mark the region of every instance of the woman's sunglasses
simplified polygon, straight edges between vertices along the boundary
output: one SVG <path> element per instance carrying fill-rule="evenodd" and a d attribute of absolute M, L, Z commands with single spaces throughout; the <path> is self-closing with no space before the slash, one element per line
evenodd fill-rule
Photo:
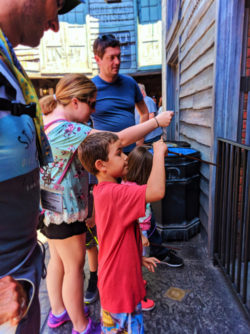
<path fill-rule="evenodd" d="M 87 103 L 91 109 L 95 109 L 96 101 L 91 101 L 93 102 L 87 101 Z"/>
<path fill-rule="evenodd" d="M 78 100 L 84 103 L 87 103 L 88 105 L 91 109 L 95 109 L 96 101 L 92 101 L 91 103 L 88 99 L 80 99 Z"/>

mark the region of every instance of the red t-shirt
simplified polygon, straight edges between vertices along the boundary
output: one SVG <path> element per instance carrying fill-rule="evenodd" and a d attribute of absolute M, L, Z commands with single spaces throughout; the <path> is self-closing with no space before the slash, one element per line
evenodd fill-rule
<path fill-rule="evenodd" d="M 143 283 L 141 263 L 142 246 L 139 227 L 137 221 L 137 219 L 145 214 L 145 209 L 146 185 L 127 185 L 110 182 L 103 182 L 95 186 L 93 193 L 95 206 L 95 219 L 99 244 L 98 267 L 98 286 L 100 295 L 101 307 L 108 312 L 117 313 L 133 313 L 137 304 L 145 297 L 145 288 Z"/>

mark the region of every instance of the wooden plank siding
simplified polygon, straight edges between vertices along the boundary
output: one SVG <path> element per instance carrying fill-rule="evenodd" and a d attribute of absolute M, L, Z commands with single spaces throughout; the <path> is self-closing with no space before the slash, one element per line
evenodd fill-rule
<path fill-rule="evenodd" d="M 214 72 L 214 66 L 215 14 L 215 1 L 189 1 L 189 5 L 186 10 L 187 13 L 180 27 L 180 40 L 181 42 L 179 55 L 180 73 L 180 86 L 179 101 L 180 107 L 179 111 L 180 117 L 180 127 L 179 125 L 180 140 L 185 140 L 192 143 L 192 147 L 200 151 L 202 159 L 210 161 L 211 157 L 212 135 L 213 94 Z M 200 218 L 206 232 L 208 228 L 209 204 L 209 166 L 202 166 L 201 170 L 200 189 Z M 188 97 L 189 103 L 189 108 L 184 107 Z"/>
<path fill-rule="evenodd" d="M 181 13 L 179 23 L 175 23 L 177 30 L 170 26 L 170 30 L 174 31 L 175 36 L 167 35 L 166 40 L 166 56 L 167 60 L 171 59 L 173 51 L 178 47 L 179 83 L 179 99 L 178 103 L 179 123 L 179 132 L 174 139 L 189 142 L 193 148 L 199 151 L 202 159 L 211 161 L 211 148 L 213 145 L 213 97 L 215 52 L 216 14 L 216 0 L 182 0 L 180 8 Z M 209 165 L 202 163 L 200 170 L 200 219 L 206 231 L 208 231 L 209 209 L 210 175 L 210 169 Z"/>
<path fill-rule="evenodd" d="M 78 72 L 86 74 L 91 77 L 98 73 L 98 67 L 95 61 L 92 50 L 93 42 L 99 35 L 108 34 L 113 34 L 121 41 L 121 65 L 120 72 L 132 75 L 136 73 L 152 73 L 161 69 L 161 59 L 162 41 L 161 6 L 159 0 L 123 0 L 117 3 L 108 3 L 103 0 L 86 0 L 84 4 L 81 4 L 68 13 L 60 16 L 60 29 L 58 33 L 47 31 L 44 35 L 39 46 L 35 49 L 18 46 L 16 52 L 28 75 L 33 79 L 52 78 L 60 78 L 66 73 Z"/>
<path fill-rule="evenodd" d="M 91 50 L 94 41 L 100 34 L 111 33 L 115 35 L 121 42 L 121 49 L 122 59 L 120 72 L 125 74 L 128 70 L 133 73 L 137 68 L 137 49 L 136 45 L 137 41 L 137 9 L 136 2 L 132 0 L 124 0 L 120 3 L 108 4 L 102 0 L 97 0 L 93 1 L 89 1 L 89 12 L 87 16 L 87 20 L 90 34 L 89 37 L 89 43 L 91 46 Z M 92 53 L 92 63 L 93 75 L 97 74 L 98 68 Z"/>

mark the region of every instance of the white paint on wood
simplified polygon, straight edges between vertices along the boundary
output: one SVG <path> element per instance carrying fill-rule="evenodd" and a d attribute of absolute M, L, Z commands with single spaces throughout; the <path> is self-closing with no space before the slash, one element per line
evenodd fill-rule
<path fill-rule="evenodd" d="M 200 23 L 203 18 L 206 14 L 210 7 L 214 2 L 214 0 L 203 0 L 201 1 L 197 1 L 197 4 L 195 8 L 192 12 L 192 18 L 191 16 L 187 25 L 186 25 L 182 35 L 182 39 L 183 45 L 187 39 L 194 33 L 195 29 L 199 29 Z"/>
<path fill-rule="evenodd" d="M 180 60 L 181 66 L 183 71 L 189 67 L 200 57 L 209 49 L 214 45 L 215 35 L 215 25 L 212 25 L 205 33 L 197 43 L 190 49 L 188 53 L 186 53 L 184 58 L 184 53 L 180 53 Z"/>
<path fill-rule="evenodd" d="M 180 98 L 180 110 L 188 109 L 192 109 L 191 108 L 195 110 L 203 109 L 207 108 L 212 107 L 213 103 L 213 98 L 212 91 L 213 93 L 212 87 L 201 92 L 199 92 L 189 96 Z"/>
<path fill-rule="evenodd" d="M 185 83 L 191 79 L 192 77 L 196 76 L 204 70 L 204 69 L 209 67 L 211 72 L 212 72 L 212 76 L 213 78 L 213 74 L 214 54 L 214 48 L 212 47 L 208 50 L 195 61 L 191 66 L 181 73 L 181 79 L 180 83 L 181 85 Z"/>
<path fill-rule="evenodd" d="M 200 127 L 196 125 L 191 125 L 187 123 L 180 121 L 180 133 L 184 135 L 189 138 L 191 138 L 196 141 L 202 144 L 207 146 L 211 146 L 211 140 L 212 142 L 211 134 L 211 130 L 210 128 Z"/>
<path fill-rule="evenodd" d="M 181 40 L 182 45 L 181 46 L 181 53 L 183 58 L 189 51 L 195 45 L 214 23 L 215 21 L 215 7 L 214 2 L 210 7 L 205 15 L 200 22 L 197 28 L 190 37 L 186 40 Z"/>
<path fill-rule="evenodd" d="M 187 96 L 192 95 L 207 89 L 211 88 L 213 85 L 213 70 L 212 66 L 210 66 L 204 70 L 200 73 L 192 78 L 186 83 L 182 85 L 180 85 L 180 98 Z"/>
<path fill-rule="evenodd" d="M 192 148 L 200 152 L 201 156 L 201 159 L 208 161 L 212 161 L 210 159 L 210 147 L 205 145 L 202 143 L 198 142 L 193 138 L 191 138 L 187 136 L 183 133 L 181 133 L 180 136 L 180 140 L 183 141 L 189 142 Z"/>
<path fill-rule="evenodd" d="M 200 126 L 209 127 L 211 127 L 211 118 L 212 110 L 211 108 L 207 108 L 207 109 L 196 110 L 190 109 L 181 110 L 180 113 L 180 121 L 184 121 L 185 123 L 192 124 Z"/>

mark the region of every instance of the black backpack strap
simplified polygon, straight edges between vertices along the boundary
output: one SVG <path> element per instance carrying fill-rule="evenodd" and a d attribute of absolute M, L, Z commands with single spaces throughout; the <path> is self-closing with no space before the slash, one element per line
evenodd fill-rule
<path fill-rule="evenodd" d="M 0 73 L 0 87 L 3 86 L 5 87 L 5 92 L 9 100 L 15 100 L 16 98 L 16 90 L 10 83 L 3 75 L 4 74 Z"/>
<path fill-rule="evenodd" d="M 35 103 L 25 104 L 19 103 L 15 101 L 16 97 L 16 90 L 6 78 L 4 77 L 2 73 L 0 73 L 0 87 L 3 86 L 5 87 L 5 92 L 7 96 L 8 99 L 0 98 L 0 110 L 9 111 L 10 111 L 12 115 L 17 116 L 19 116 L 23 114 L 26 114 L 33 118 L 35 118 L 36 114 L 36 105 Z"/>
<path fill-rule="evenodd" d="M 13 116 L 22 116 L 20 115 L 26 114 L 33 118 L 35 118 L 36 114 L 36 103 L 25 104 L 19 103 L 15 101 L 10 101 L 6 99 L 0 98 L 0 110 L 10 111 Z"/>

